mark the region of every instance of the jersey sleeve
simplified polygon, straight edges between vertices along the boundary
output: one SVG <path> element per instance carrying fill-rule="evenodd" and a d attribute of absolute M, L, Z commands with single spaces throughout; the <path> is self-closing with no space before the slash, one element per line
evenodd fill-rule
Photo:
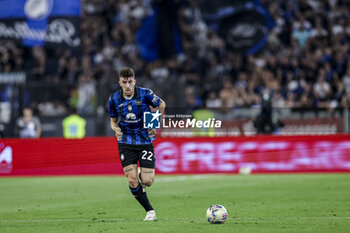
<path fill-rule="evenodd" d="M 150 105 L 155 108 L 159 106 L 161 101 L 162 101 L 162 99 L 156 95 L 155 95 L 151 89 L 147 89 L 146 92 L 146 102 Z"/>
<path fill-rule="evenodd" d="M 110 118 L 118 118 L 118 115 L 117 110 L 115 106 L 116 106 L 114 101 L 113 100 L 112 95 L 109 99 L 109 112 Z"/>

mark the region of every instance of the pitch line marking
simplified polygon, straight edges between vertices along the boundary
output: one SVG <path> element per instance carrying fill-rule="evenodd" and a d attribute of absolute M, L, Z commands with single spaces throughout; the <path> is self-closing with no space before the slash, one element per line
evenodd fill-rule
<path fill-rule="evenodd" d="M 204 175 L 195 175 L 191 176 L 186 176 L 168 177 L 156 177 L 155 180 L 156 183 L 164 183 L 180 181 L 191 180 L 198 180 L 210 178 L 214 178 L 214 176 Z"/>
<path fill-rule="evenodd" d="M 18 220 L 20 219 L 6 220 L 0 220 L 0 223 L 30 223 L 51 222 L 110 222 L 133 221 L 141 221 L 144 219 L 140 218 L 118 218 L 102 219 L 95 218 L 91 219 L 26 219 Z M 228 220 L 350 220 L 350 217 L 260 217 L 262 218 L 254 217 L 245 217 L 241 218 L 228 218 Z M 206 218 L 158 218 L 158 220 L 162 221 L 189 221 L 193 220 L 202 221 L 206 221 Z"/>

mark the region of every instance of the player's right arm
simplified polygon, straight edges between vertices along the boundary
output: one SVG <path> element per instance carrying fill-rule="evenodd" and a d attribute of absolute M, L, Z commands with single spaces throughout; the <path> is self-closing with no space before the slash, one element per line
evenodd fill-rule
<path fill-rule="evenodd" d="M 113 131 L 114 131 L 118 141 L 121 140 L 122 134 L 123 134 L 121 130 L 121 129 L 118 124 L 119 124 L 118 119 L 118 113 L 116 107 L 115 107 L 116 105 L 113 100 L 112 95 L 109 100 L 109 106 L 110 124 Z"/>

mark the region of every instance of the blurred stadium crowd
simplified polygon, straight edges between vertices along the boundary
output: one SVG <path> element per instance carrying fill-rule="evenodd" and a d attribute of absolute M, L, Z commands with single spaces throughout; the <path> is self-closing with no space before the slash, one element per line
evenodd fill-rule
<path fill-rule="evenodd" d="M 117 87 L 117 71 L 125 66 L 131 66 L 136 72 L 136 77 L 139 84 L 151 88 L 163 98 L 169 106 L 180 106 L 195 109 L 205 104 L 209 107 L 248 107 L 260 105 L 262 94 L 267 93 L 273 96 L 272 103 L 274 107 L 350 107 L 350 61 L 349 57 L 350 25 L 350 1 L 332 0 L 325 1 L 281 0 L 261 1 L 273 18 L 275 25 L 270 32 L 267 44 L 257 54 L 247 55 L 228 50 L 226 41 L 207 25 L 202 15 L 199 0 L 154 1 L 150 0 L 84 0 L 82 9 L 81 32 L 83 44 L 81 52 L 58 49 L 54 50 L 41 47 L 26 48 L 20 47 L 9 41 L 0 41 L 0 72 L 28 71 L 28 82 L 45 84 L 49 87 L 39 93 L 32 93 L 26 97 L 25 105 L 30 105 L 42 116 L 55 116 L 67 113 L 68 107 L 76 107 L 80 113 L 87 114 L 103 113 L 106 109 L 106 104 L 110 95 Z M 152 13 L 154 4 L 162 4 L 171 1 L 171 7 L 165 8 L 173 15 L 180 32 L 183 53 L 169 55 L 149 63 L 140 56 L 138 44 L 135 37 L 143 19 Z"/>

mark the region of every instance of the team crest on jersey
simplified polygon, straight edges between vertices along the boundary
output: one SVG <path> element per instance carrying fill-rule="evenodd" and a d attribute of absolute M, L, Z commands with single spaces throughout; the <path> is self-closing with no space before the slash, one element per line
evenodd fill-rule
<path fill-rule="evenodd" d="M 141 105 L 142 103 L 142 101 L 136 101 L 136 105 Z"/>
<path fill-rule="evenodd" d="M 121 161 L 124 161 L 124 155 L 122 154 L 120 155 Z"/>
<path fill-rule="evenodd" d="M 130 105 L 128 105 L 128 111 L 131 112 L 132 110 L 132 106 Z"/>

